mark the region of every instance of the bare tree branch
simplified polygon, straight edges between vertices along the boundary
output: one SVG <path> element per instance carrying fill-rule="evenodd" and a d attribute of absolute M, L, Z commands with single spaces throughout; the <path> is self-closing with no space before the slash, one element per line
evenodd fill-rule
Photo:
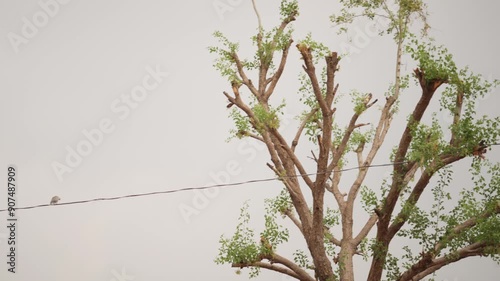
<path fill-rule="evenodd" d="M 457 125 L 460 120 L 461 116 L 463 102 L 464 94 L 462 90 L 458 90 L 460 91 L 457 91 L 457 95 L 455 108 L 453 116 L 453 125 Z M 453 129 L 451 133 L 450 145 L 455 146 L 457 145 L 456 140 L 456 134 L 454 130 Z"/>
<path fill-rule="evenodd" d="M 252 133 L 248 132 L 244 132 L 245 134 L 246 135 L 262 142 L 264 142 L 264 139 L 261 137 Z"/>
<path fill-rule="evenodd" d="M 297 168 L 302 178 L 305 182 L 311 189 L 315 186 L 313 182 L 307 174 L 307 172 L 300 161 L 295 154 L 288 145 L 286 141 L 276 129 L 270 129 L 271 133 L 279 140 L 281 146 L 286 152 Z"/>
<path fill-rule="evenodd" d="M 295 216 L 291 210 L 287 209 L 284 213 L 297 227 L 301 232 L 303 234 L 304 234 L 303 227 L 302 229 L 302 224 Z"/>
<path fill-rule="evenodd" d="M 229 101 L 237 106 L 245 112 L 249 118 L 251 124 L 255 127 L 255 116 L 253 112 L 241 99 L 239 95 L 240 94 L 236 94 L 236 98 L 233 98 L 231 95 L 224 91 L 223 94 L 227 97 Z"/>
<path fill-rule="evenodd" d="M 440 240 L 436 244 L 434 248 L 434 253 L 439 253 L 444 246 L 445 246 L 447 241 L 450 241 L 456 237 L 460 234 L 469 229 L 470 229 L 476 225 L 479 219 L 484 219 L 496 214 L 500 214 L 500 202 L 498 202 L 493 210 L 489 210 L 484 212 L 480 215 L 469 219 L 454 227 L 454 228 L 447 232 L 447 234 L 440 238 Z"/>
<path fill-rule="evenodd" d="M 418 123 L 422 118 L 435 92 L 439 86 L 446 82 L 438 79 L 427 81 L 423 72 L 418 68 L 414 70 L 415 75 L 419 81 L 422 88 L 422 94 L 420 100 L 416 105 L 403 133 L 395 156 L 395 162 L 402 162 L 404 161 L 412 139 L 411 131 L 414 124 Z M 387 226 L 401 190 L 401 184 L 407 169 L 406 165 L 395 166 L 395 172 L 393 176 L 393 182 L 389 191 L 386 202 L 383 207 L 383 216 L 381 223 Z"/>
<path fill-rule="evenodd" d="M 335 198 L 340 210 L 342 211 L 345 207 L 346 201 L 345 203 L 344 195 L 341 191 L 340 193 L 339 185 L 342 174 L 342 172 L 338 170 L 333 172 L 333 176 L 332 185 L 331 185 L 334 197 Z"/>
<path fill-rule="evenodd" d="M 289 49 L 294 40 L 290 39 L 287 45 L 283 50 L 280 63 L 277 70 L 272 76 L 270 79 L 270 82 L 266 82 L 266 84 L 269 84 L 266 91 L 265 90 L 264 99 L 267 101 L 273 92 L 284 70 L 286 63 L 286 62 L 288 55 Z"/>
<path fill-rule="evenodd" d="M 243 84 L 248 87 L 248 88 L 254 96 L 258 97 L 259 96 L 259 92 L 258 91 L 255 87 L 252 82 L 247 76 L 244 70 L 244 68 L 242 63 L 237 54 L 238 53 L 231 53 L 232 57 L 235 63 L 238 73 L 239 74 Z"/>
<path fill-rule="evenodd" d="M 310 111 L 312 112 L 309 112 L 301 123 L 301 124 L 298 129 L 294 139 L 293 139 L 291 148 L 292 152 L 295 152 L 295 149 L 298 144 L 298 142 L 307 123 L 312 116 L 314 116 L 318 110 L 320 108 L 316 107 L 315 108 Z"/>
<path fill-rule="evenodd" d="M 258 20 L 258 24 L 259 30 L 263 30 L 261 29 L 263 28 L 261 19 L 260 15 L 256 6 L 256 4 L 255 0 L 252 0 L 253 9 L 254 9 L 256 15 Z"/>
<path fill-rule="evenodd" d="M 471 256 L 479 256 L 484 254 L 484 250 L 489 246 L 486 242 L 477 242 L 462 248 L 448 255 L 441 257 L 433 259 L 433 254 L 429 252 L 423 254 L 421 260 L 416 263 L 399 277 L 397 280 L 399 281 L 403 281 L 420 280 L 424 277 L 436 271 L 442 267 L 449 264 Z"/>
<path fill-rule="evenodd" d="M 443 167 L 459 160 L 463 158 L 463 156 L 441 156 L 439 160 L 435 161 L 431 164 L 429 168 L 425 169 L 417 182 L 412 190 L 405 203 L 405 205 L 409 206 L 416 205 L 420 197 L 424 190 L 427 186 L 431 178 L 437 170 Z M 392 239 L 395 235 L 407 221 L 409 214 L 403 210 L 406 208 L 403 208 L 393 221 L 389 228 L 388 235 L 389 239 Z"/>
<path fill-rule="evenodd" d="M 231 267 L 236 267 L 240 268 L 247 267 L 256 267 L 263 268 L 274 271 L 286 274 L 297 279 L 305 281 L 315 281 L 305 270 L 301 268 L 291 261 L 275 253 L 265 255 L 261 255 L 260 260 L 261 261 L 257 261 L 248 263 L 233 263 Z M 269 262 L 262 262 L 263 258 L 269 260 Z M 284 267 L 276 265 L 276 264 L 280 264 L 284 266 Z"/>
<path fill-rule="evenodd" d="M 316 171 L 317 173 L 316 179 L 312 188 L 313 208 L 312 232 L 315 235 L 306 235 L 306 240 L 312 256 L 316 270 L 319 279 L 326 280 L 329 276 L 333 276 L 333 271 L 331 266 L 331 262 L 326 254 L 325 247 L 323 240 L 324 236 L 323 227 L 324 229 L 323 220 L 324 197 L 326 182 L 329 176 L 328 166 L 328 162 L 331 146 L 331 133 L 333 121 L 332 115 L 334 110 L 331 107 L 335 93 L 333 89 L 334 75 L 338 61 L 337 53 L 333 52 L 325 58 L 327 66 L 327 88 L 326 97 L 323 96 L 319 82 L 315 72 L 315 67 L 312 58 L 311 49 L 304 43 L 299 43 L 297 47 L 303 58 L 305 65 L 303 68 L 308 76 L 312 86 L 314 94 L 319 105 L 323 119 L 322 134 L 318 140 L 319 152 Z"/>
<path fill-rule="evenodd" d="M 327 113 L 331 111 L 325 100 L 322 94 L 320 85 L 317 77 L 315 72 L 315 68 L 314 64 L 312 60 L 312 56 L 310 48 L 303 43 L 299 43 L 301 44 L 297 44 L 297 47 L 302 56 L 305 65 L 303 67 L 311 82 L 312 88 L 313 88 L 313 92 L 320 107 L 322 112 Z"/>
<path fill-rule="evenodd" d="M 325 225 L 324 230 L 325 236 L 330 243 L 332 243 L 332 244 L 340 247 L 341 245 L 341 241 L 335 238 L 334 236 L 326 226 Z"/>
<path fill-rule="evenodd" d="M 378 217 L 376 214 L 372 214 L 368 220 L 358 234 L 353 240 L 353 243 L 357 246 L 361 243 L 363 239 L 367 237 L 368 234 L 373 227 L 376 223 L 378 219 Z"/>

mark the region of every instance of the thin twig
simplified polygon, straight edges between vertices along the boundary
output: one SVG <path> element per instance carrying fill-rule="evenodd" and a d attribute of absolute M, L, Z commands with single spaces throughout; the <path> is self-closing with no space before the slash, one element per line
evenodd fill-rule
<path fill-rule="evenodd" d="M 259 33 L 261 33 L 262 29 L 262 25 L 261 18 L 256 6 L 255 0 L 252 0 L 252 4 L 258 20 L 259 29 Z"/>

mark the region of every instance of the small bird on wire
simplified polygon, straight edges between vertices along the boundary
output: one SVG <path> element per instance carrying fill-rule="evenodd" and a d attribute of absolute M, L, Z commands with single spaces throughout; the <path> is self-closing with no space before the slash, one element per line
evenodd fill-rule
<path fill-rule="evenodd" d="M 61 198 L 58 196 L 53 196 L 50 202 L 50 205 L 54 205 L 58 203 L 58 202 Z"/>

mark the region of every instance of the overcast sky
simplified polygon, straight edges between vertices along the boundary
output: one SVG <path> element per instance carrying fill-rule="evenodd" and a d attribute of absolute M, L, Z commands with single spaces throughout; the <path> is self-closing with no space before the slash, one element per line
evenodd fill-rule
<path fill-rule="evenodd" d="M 17 169 L 16 203 L 18 207 L 47 204 L 54 195 L 61 197 L 60 203 L 116 196 L 273 177 L 265 165 L 269 158 L 261 147 L 247 141 L 226 142 L 231 126 L 222 91 L 231 89 L 212 67 L 214 57 L 208 53 L 207 47 L 214 44 L 212 32 L 219 29 L 231 39 L 241 42 L 243 51 L 250 50 L 248 38 L 255 33 L 257 23 L 250 0 L 160 1 L 34 0 L 14 1 L 0 0 L 0 86 L 0 124 L 1 210 L 6 208 L 6 168 L 13 163 Z M 247 275 L 236 276 L 233 268 L 214 264 L 220 235 L 234 230 L 242 203 L 250 199 L 257 229 L 262 227 L 262 200 L 278 193 L 281 187 L 278 181 L 211 190 L 206 193 L 187 192 L 21 210 L 16 211 L 16 274 L 9 273 L 5 261 L 0 265 L 0 280 L 72 280 L 76 281 L 93 280 L 247 280 Z M 461 67 L 468 65 L 476 72 L 490 78 L 500 78 L 498 1 L 458 1 L 433 1 L 429 6 L 432 35 L 452 52 Z M 343 94 L 354 88 L 381 96 L 393 77 L 394 47 L 389 39 L 365 35 L 357 49 L 341 67 L 339 81 Z M 295 41 L 308 32 L 334 50 L 339 50 L 347 42 L 345 37 L 337 36 L 327 18 L 339 8 L 337 1 L 300 1 L 301 15 L 294 24 L 297 34 Z M 500 269 L 495 263 L 484 258 L 466 260 L 438 273 L 439 280 L 497 280 Z M 277 24 L 279 1 L 259 0 L 258 4 L 265 28 Z M 478 109 L 480 113 L 498 115 L 499 89 L 480 101 Z M 0 214 L 0 260 L 7 260 L 7 212 Z M 277 89 L 277 94 L 290 99 L 297 98 L 293 71 Z M 290 101 L 285 132 L 292 132 L 296 127 L 291 116 L 301 111 Z M 289 67 L 299 69 L 301 64 L 293 47 Z M 265 273 L 257 280 L 290 280 L 272 273 Z M 494 149 L 487 155 L 493 160 L 500 160 L 500 153 Z M 350 35 L 365 29 L 366 24 L 358 23 Z M 388 170 L 377 170 L 379 174 L 387 174 Z M 411 71 L 411 61 L 405 71 Z"/>

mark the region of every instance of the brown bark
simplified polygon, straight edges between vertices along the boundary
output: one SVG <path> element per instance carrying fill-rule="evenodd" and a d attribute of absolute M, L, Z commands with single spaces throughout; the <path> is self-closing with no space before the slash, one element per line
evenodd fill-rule
<path fill-rule="evenodd" d="M 377 225 L 377 233 L 376 238 L 380 251 L 373 259 L 368 280 L 373 281 L 377 281 L 381 279 L 389 245 L 392 239 L 399 229 L 400 225 L 395 225 L 391 230 L 389 227 L 393 212 L 402 190 L 404 180 L 406 175 L 410 170 L 409 165 L 404 164 L 394 166 L 394 172 L 390 189 L 385 201 L 382 207 Z M 423 116 L 435 92 L 439 86 L 447 81 L 436 79 L 428 81 L 425 76 L 425 72 L 417 68 L 414 72 L 420 84 L 422 91 L 420 99 L 416 105 L 403 133 L 399 143 L 398 149 L 395 155 L 395 162 L 400 164 L 404 162 L 412 140 L 411 130 L 414 125 L 419 123 Z M 417 200 L 423 190 L 428 184 L 430 177 L 429 173 L 424 173 L 412 199 Z M 416 205 L 416 200 L 410 203 Z"/>
<path fill-rule="evenodd" d="M 320 84 L 315 72 L 315 67 L 312 58 L 311 50 L 305 44 L 301 43 L 296 46 L 301 54 L 304 61 L 303 68 L 310 79 L 314 94 L 318 102 L 323 121 L 322 124 L 322 133 L 319 143 L 319 152 L 316 171 L 317 175 L 312 189 L 313 205 L 313 215 L 310 233 L 305 232 L 305 238 L 314 263 L 317 278 L 322 281 L 331 280 L 334 276 L 330 260 L 326 254 L 324 243 L 324 227 L 323 223 L 324 215 L 324 198 L 326 182 L 329 174 L 327 169 L 330 152 L 333 120 L 332 116 L 335 109 L 331 108 L 335 94 L 334 78 L 337 68 L 338 60 L 337 53 L 333 53 L 326 58 L 327 70 L 327 87 L 325 96 L 322 95 Z"/>
<path fill-rule="evenodd" d="M 408 184 L 419 167 L 419 162 L 407 162 L 407 156 L 412 140 L 412 128 L 421 121 L 436 91 L 447 80 L 441 79 L 427 79 L 424 69 L 415 69 L 414 73 L 420 84 L 422 92 L 402 135 L 395 156 L 394 174 L 388 194 L 383 203 L 367 221 L 356 236 L 353 232 L 353 208 L 361 186 L 378 151 L 384 141 L 392 121 L 392 107 L 398 99 L 401 86 L 401 60 L 403 37 L 398 42 L 394 93 L 386 99 L 370 148 L 363 142 L 355 150 L 359 166 L 357 177 L 346 194 L 341 193 L 339 186 L 342 172 L 338 170 L 339 164 L 348 147 L 353 131 L 368 124 L 358 122 L 361 112 L 354 113 L 338 145 L 334 146 L 332 142 L 333 115 L 336 109 L 332 107 L 339 85 L 335 83 L 335 75 L 338 68 L 339 59 L 335 51 L 326 57 L 326 89 L 322 89 L 322 82 L 318 79 L 310 47 L 303 42 L 296 45 L 304 62 L 303 69 L 309 79 L 317 105 L 306 115 L 290 145 L 276 128 L 260 123 L 254 112 L 243 100 L 239 92 L 239 84 L 233 83 L 233 95 L 223 92 L 229 102 L 228 108 L 235 105 L 246 113 L 254 129 L 258 131 L 259 135 L 241 131 L 242 135 L 249 136 L 261 141 L 265 144 L 272 161 L 268 166 L 283 182 L 290 195 L 293 208 L 282 211 L 297 227 L 303 235 L 313 261 L 316 280 L 325 281 L 336 280 L 330 259 L 325 251 L 325 239 L 341 249 L 334 262 L 339 264 L 340 280 L 354 280 L 353 256 L 358 253 L 357 248 L 373 227 L 377 224 L 377 249 L 371 264 L 368 280 L 381 281 L 390 243 L 394 237 L 407 221 L 408 215 L 401 211 L 394 217 L 394 209 L 401 197 L 402 188 Z M 281 59 L 274 74 L 268 75 L 270 64 L 278 36 L 295 17 L 291 16 L 281 23 L 269 48 L 264 50 L 262 28 L 258 14 L 259 20 L 259 31 L 256 37 L 260 61 L 258 79 L 258 84 L 254 85 L 246 75 L 243 64 L 236 53 L 231 54 L 239 76 L 237 82 L 246 86 L 264 109 L 270 111 L 268 102 L 284 70 L 292 42 L 291 38 L 281 51 Z M 437 243 L 432 251 L 422 253 L 421 259 L 403 274 L 399 280 L 418 280 L 447 264 L 469 256 L 482 254 L 488 245 L 479 243 L 473 244 L 456 251 L 454 258 L 436 257 L 446 241 L 442 240 Z M 234 263 L 233 267 L 243 267 L 254 266 L 279 272 L 300 280 L 314 281 L 304 269 L 274 252 L 271 245 L 262 239 L 266 253 L 261 255 L 258 260 L 248 263 Z M 317 157 L 313 153 L 316 164 L 316 178 L 310 177 L 295 153 L 301 135 L 309 120 L 318 113 L 322 116 L 316 122 L 320 133 L 317 138 L 319 152 Z M 419 177 L 405 203 L 409 207 L 417 203 L 435 172 L 445 166 L 461 159 L 466 156 L 438 155 L 434 161 Z M 330 191 L 338 203 L 341 217 L 342 239 L 334 238 L 324 224 L 325 190 Z M 454 115 L 454 124 L 459 123 L 464 93 L 458 93 Z M 476 221 L 466 221 L 451 232 L 445 239 L 451 239 L 460 232 L 474 225 Z M 299 181 L 300 176 L 312 193 L 312 210 L 308 204 Z M 364 99 L 365 111 L 378 101 L 369 93 Z M 484 149 L 478 146 L 472 153 L 481 157 Z M 456 147 L 458 143 L 453 133 L 449 144 Z M 402 26 L 398 26 L 400 34 L 405 33 L 407 20 Z"/>

